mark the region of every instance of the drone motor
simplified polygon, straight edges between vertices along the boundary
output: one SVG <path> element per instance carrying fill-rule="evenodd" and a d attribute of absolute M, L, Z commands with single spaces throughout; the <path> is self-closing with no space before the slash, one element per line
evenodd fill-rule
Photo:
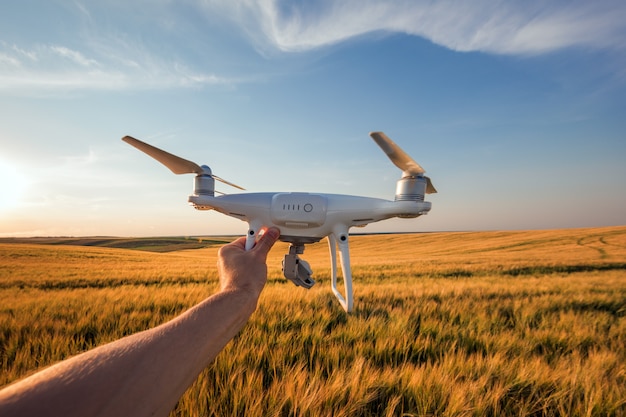
<path fill-rule="evenodd" d="M 395 201 L 423 201 L 427 186 L 427 180 L 422 176 L 405 176 L 398 181 L 396 187 Z"/>
<path fill-rule="evenodd" d="M 206 164 L 201 166 L 203 173 L 196 175 L 194 182 L 194 195 L 211 196 L 215 196 L 215 181 L 212 174 L 211 170 Z"/>

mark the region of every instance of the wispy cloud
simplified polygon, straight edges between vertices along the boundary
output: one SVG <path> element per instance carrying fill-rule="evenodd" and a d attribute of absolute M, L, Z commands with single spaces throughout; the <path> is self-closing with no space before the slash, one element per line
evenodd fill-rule
<path fill-rule="evenodd" d="M 38 44 L 28 48 L 0 42 L 0 91 L 45 95 L 82 90 L 119 90 L 164 89 L 176 87 L 200 87 L 208 85 L 217 85 L 230 84 L 235 81 L 217 75 L 195 70 L 177 60 L 161 57 L 156 53 L 140 49 L 135 45 L 114 45 L 114 41 L 101 39 L 98 43 L 85 43 L 83 51 L 56 44 Z M 108 45 L 101 49 L 99 45 Z"/>
<path fill-rule="evenodd" d="M 188 0 L 185 13 L 170 1 L 150 1 L 150 11 L 137 18 L 135 12 L 144 6 L 129 2 L 117 2 L 112 8 L 77 2 L 66 26 L 77 29 L 70 37 L 46 36 L 48 32 L 42 27 L 39 42 L 24 44 L 14 41 L 0 41 L 0 90 L 44 94 L 82 90 L 105 90 L 191 88 L 212 85 L 231 85 L 241 81 L 211 72 L 209 63 L 217 58 L 203 50 L 203 37 L 210 39 L 214 34 L 212 27 L 216 21 L 230 21 L 262 54 L 269 51 L 300 52 L 335 44 L 370 33 L 404 33 L 421 37 L 455 51 L 479 51 L 496 54 L 525 55 L 540 54 L 575 47 L 624 51 L 626 47 L 626 7 L 621 0 L 526 1 L 500 0 L 453 1 L 379 0 L 314 0 L 303 2 L 276 0 Z M 203 11 L 207 19 L 196 19 Z"/>
<path fill-rule="evenodd" d="M 538 54 L 571 47 L 604 48 L 616 48 L 623 50 L 626 45 L 626 7 L 620 0 L 588 1 L 502 1 L 480 0 L 471 2 L 442 0 L 436 2 L 401 0 L 394 1 L 362 0 L 300 2 L 292 4 L 275 0 L 207 1 L 199 2 L 208 11 L 220 10 L 236 21 L 258 41 L 260 31 L 267 44 L 283 51 L 301 51 L 337 43 L 356 36 L 378 31 L 398 32 L 419 36 L 456 51 L 478 51 L 500 54 Z"/>
<path fill-rule="evenodd" d="M 5 53 L 0 53 L 0 65 L 1 67 L 18 68 L 22 65 L 21 64 L 20 60 L 12 56 Z"/>
<path fill-rule="evenodd" d="M 57 54 L 59 56 L 67 59 L 73 63 L 83 67 L 90 67 L 99 66 L 98 62 L 94 59 L 87 58 L 80 52 L 61 46 L 51 46 L 50 51 Z"/>

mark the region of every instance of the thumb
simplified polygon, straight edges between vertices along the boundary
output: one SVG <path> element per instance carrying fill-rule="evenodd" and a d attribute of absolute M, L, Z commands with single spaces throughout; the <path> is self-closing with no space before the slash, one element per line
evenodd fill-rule
<path fill-rule="evenodd" d="M 265 229 L 263 234 L 260 236 L 253 249 L 254 251 L 258 252 L 265 258 L 274 244 L 280 236 L 280 230 L 275 227 L 270 227 L 272 228 Z"/>

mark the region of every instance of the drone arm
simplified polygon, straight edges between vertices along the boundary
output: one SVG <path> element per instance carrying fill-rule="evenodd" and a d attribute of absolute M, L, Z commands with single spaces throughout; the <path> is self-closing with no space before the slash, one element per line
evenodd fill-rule
<path fill-rule="evenodd" d="M 349 251 L 348 234 L 347 227 L 339 233 L 333 232 L 328 236 L 331 265 L 332 283 L 331 281 L 332 290 L 339 302 L 346 312 L 351 312 L 353 307 L 352 277 L 351 272 Z M 337 245 L 339 246 L 340 254 L 340 260 L 344 285 L 344 290 L 345 296 L 341 294 L 337 287 L 337 277 L 336 252 Z"/>

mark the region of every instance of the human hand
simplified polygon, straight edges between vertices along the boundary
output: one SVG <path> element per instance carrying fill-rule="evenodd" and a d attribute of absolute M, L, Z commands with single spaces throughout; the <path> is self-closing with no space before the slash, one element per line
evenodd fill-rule
<path fill-rule="evenodd" d="M 245 250 L 246 237 L 241 237 L 234 241 L 220 248 L 218 252 L 218 259 L 217 264 L 221 287 L 221 291 L 239 290 L 243 290 L 251 293 L 254 297 L 258 298 L 267 280 L 267 268 L 266 261 L 268 253 L 280 235 L 279 229 L 272 227 L 259 230 L 259 237 L 253 248 L 248 251 Z"/>

